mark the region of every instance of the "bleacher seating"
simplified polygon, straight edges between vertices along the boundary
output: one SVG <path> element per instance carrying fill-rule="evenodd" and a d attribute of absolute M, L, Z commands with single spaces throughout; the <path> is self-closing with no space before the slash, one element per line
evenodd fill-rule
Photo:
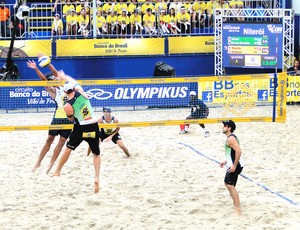
<path fill-rule="evenodd" d="M 53 11 L 52 13 L 53 5 L 51 4 L 32 4 L 31 9 L 30 16 L 27 21 L 28 23 L 28 28 L 29 36 L 34 38 L 35 37 L 47 37 L 51 36 L 51 32 L 53 16 Z"/>

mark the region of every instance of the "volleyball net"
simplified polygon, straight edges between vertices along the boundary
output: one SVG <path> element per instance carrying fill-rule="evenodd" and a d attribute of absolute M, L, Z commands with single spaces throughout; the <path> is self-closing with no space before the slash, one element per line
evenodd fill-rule
<path fill-rule="evenodd" d="M 88 80 L 78 81 L 86 92 L 98 117 L 102 116 L 102 107 L 110 107 L 114 116 L 119 119 L 119 123 L 100 125 L 104 127 L 132 127 L 155 126 L 173 125 L 197 123 L 218 123 L 225 119 L 232 119 L 236 122 L 286 122 L 286 92 L 287 76 L 285 72 L 278 74 L 269 74 L 211 77 L 165 78 L 110 80 Z M 63 85 L 63 82 L 53 81 L 14 81 L 12 82 L 0 82 L 0 131 L 27 130 L 68 129 L 73 126 L 63 124 L 55 125 L 50 125 L 55 109 L 55 103 L 46 91 L 45 86 L 52 86 Z M 184 120 L 190 114 L 189 101 L 189 95 L 190 91 L 195 91 L 200 99 L 209 107 L 209 116 L 205 119 Z"/>

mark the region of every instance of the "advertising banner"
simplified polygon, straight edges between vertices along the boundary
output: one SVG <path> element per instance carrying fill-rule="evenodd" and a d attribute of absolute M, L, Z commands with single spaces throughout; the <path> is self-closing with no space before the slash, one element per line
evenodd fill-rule
<path fill-rule="evenodd" d="M 13 109 L 40 108 L 46 108 L 55 107 L 55 103 L 51 98 L 47 91 L 46 91 L 44 87 L 5 87 L 0 90 L 0 108 L 9 110 Z"/>
<path fill-rule="evenodd" d="M 51 41 L 49 40 L 15 40 L 14 42 L 14 46 L 12 54 L 12 57 L 18 58 L 18 57 L 22 58 L 31 57 L 37 57 L 37 53 L 42 53 L 49 56 L 52 56 L 51 49 L 52 51 Z M 10 46 L 10 40 L 5 40 L 7 41 L 0 41 L 0 58 L 7 58 L 7 54 Z"/>
<path fill-rule="evenodd" d="M 275 84 L 273 78 L 269 79 L 250 80 L 226 81 L 218 81 L 200 82 L 198 85 L 198 89 L 200 98 L 205 102 L 212 103 L 224 103 L 230 101 L 237 101 L 244 102 L 242 101 L 263 102 L 273 102 L 274 88 Z M 287 80 L 287 84 L 286 93 L 288 102 L 300 102 L 300 76 L 288 76 Z M 277 94 L 278 97 L 278 91 Z"/>
<path fill-rule="evenodd" d="M 199 95 L 201 99 L 205 102 L 210 103 L 226 103 L 230 102 L 235 103 L 243 103 L 248 102 L 246 103 L 267 102 L 272 102 L 273 98 L 274 88 L 274 79 L 260 79 L 258 80 L 236 80 L 220 81 L 200 82 L 198 85 Z"/>
<path fill-rule="evenodd" d="M 189 91 L 193 90 L 197 87 L 197 83 L 171 83 L 169 84 L 145 84 L 123 85 L 106 85 L 84 86 L 83 87 L 91 102 L 92 106 L 98 107 L 107 106 L 127 107 L 136 106 L 184 106 L 188 105 L 189 95 Z M 46 108 L 55 107 L 55 102 L 50 97 L 44 87 L 4 87 L 0 92 L 0 109 L 5 109 L 10 110 L 14 109 L 39 108 Z"/>
<path fill-rule="evenodd" d="M 300 76 L 288 76 L 287 81 L 287 101 L 290 102 L 300 102 Z"/>
<path fill-rule="evenodd" d="M 197 36 L 195 37 L 170 37 L 168 38 L 169 42 L 169 54 L 174 54 L 195 53 L 214 53 L 214 36 Z"/>
<path fill-rule="evenodd" d="M 56 46 L 57 50 L 57 56 L 115 56 L 138 55 L 164 55 L 164 38 L 150 38 L 148 39 L 95 39 L 73 40 L 57 40 Z"/>

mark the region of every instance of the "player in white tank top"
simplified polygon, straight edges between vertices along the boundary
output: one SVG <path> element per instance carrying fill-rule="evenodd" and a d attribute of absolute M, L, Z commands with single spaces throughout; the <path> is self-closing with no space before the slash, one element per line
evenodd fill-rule
<path fill-rule="evenodd" d="M 59 141 L 54 149 L 52 157 L 46 171 L 47 175 L 52 168 L 64 145 L 72 130 L 49 130 L 47 139 L 32 170 L 34 172 L 38 168 L 39 168 L 43 159 L 48 152 L 52 143 L 57 135 L 60 135 Z M 67 118 L 66 114 L 63 109 L 64 101 L 64 93 L 62 87 L 46 86 L 45 89 L 49 94 L 51 98 L 55 101 L 56 105 L 56 109 L 54 113 L 51 125 L 62 124 L 72 124 Z M 47 67 L 51 70 L 51 74 L 44 75 L 39 69 L 36 64 L 32 59 L 27 62 L 28 67 L 34 70 L 40 79 L 46 81 L 46 80 L 50 81 L 55 80 L 57 75 L 57 71 L 54 66 L 50 63 Z"/>

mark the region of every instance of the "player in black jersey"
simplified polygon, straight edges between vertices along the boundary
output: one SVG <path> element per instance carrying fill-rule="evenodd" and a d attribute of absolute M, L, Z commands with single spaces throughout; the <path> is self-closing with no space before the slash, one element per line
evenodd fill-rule
<path fill-rule="evenodd" d="M 209 109 L 203 101 L 198 98 L 196 93 L 195 91 L 191 91 L 190 93 L 190 97 L 189 106 L 191 106 L 191 114 L 185 119 L 204 119 L 208 117 L 209 113 Z M 190 124 L 181 124 L 180 127 L 180 133 L 183 134 L 188 133 Z M 199 124 L 204 130 L 205 131 L 204 136 L 207 137 L 210 135 L 208 130 L 206 129 L 204 124 Z"/>

